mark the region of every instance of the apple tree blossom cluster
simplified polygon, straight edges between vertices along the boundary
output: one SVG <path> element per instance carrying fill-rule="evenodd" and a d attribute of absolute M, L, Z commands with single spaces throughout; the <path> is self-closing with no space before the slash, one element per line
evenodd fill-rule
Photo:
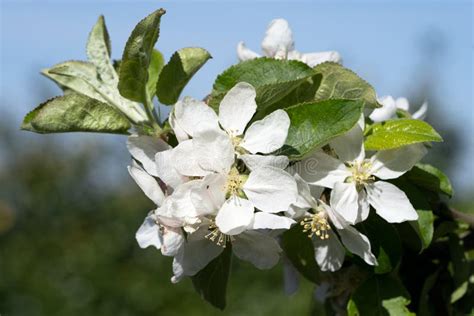
<path fill-rule="evenodd" d="M 292 32 L 286 19 L 275 19 L 269 24 L 262 42 L 262 54 L 251 51 L 242 41 L 236 45 L 239 62 L 219 74 L 206 97 L 180 96 L 192 76 L 212 57 L 205 49 L 193 47 L 180 49 L 167 62 L 155 47 L 164 10 L 158 10 L 141 21 L 131 34 L 121 60 L 112 60 L 110 44 L 104 20 L 101 16 L 90 34 L 87 49 L 88 61 L 69 61 L 44 70 L 43 74 L 57 83 L 65 91 L 64 95 L 45 102 L 26 116 L 21 128 L 40 133 L 81 131 L 123 134 L 128 135 L 127 146 L 132 158 L 128 171 L 142 191 L 154 203 L 135 235 L 140 248 L 155 247 L 163 256 L 172 257 L 171 281 L 175 283 L 190 276 L 198 292 L 215 306 L 223 308 L 231 258 L 247 261 L 259 269 L 270 269 L 282 261 L 286 271 L 296 272 L 319 285 L 320 296 L 327 300 L 338 283 L 337 274 L 348 280 L 357 269 L 355 281 L 345 286 L 346 301 L 360 312 L 367 308 L 358 299 L 357 289 L 396 271 L 400 261 L 399 246 L 392 244 L 405 232 L 419 241 L 421 251 L 429 246 L 434 234 L 427 232 L 434 219 L 432 209 L 422 208 L 415 191 L 452 195 L 449 180 L 435 167 L 420 162 L 434 142 L 442 141 L 440 136 L 425 120 L 427 103 L 412 111 L 406 98 L 378 97 L 372 86 L 342 64 L 341 54 L 335 51 L 304 53 L 296 51 Z M 285 273 L 286 287 L 297 287 L 295 273 Z M 399 303 L 405 310 L 409 299 Z"/>

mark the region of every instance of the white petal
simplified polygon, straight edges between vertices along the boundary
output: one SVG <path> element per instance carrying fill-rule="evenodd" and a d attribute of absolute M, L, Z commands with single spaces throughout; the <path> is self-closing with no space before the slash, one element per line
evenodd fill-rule
<path fill-rule="evenodd" d="M 181 174 L 187 176 L 204 176 L 211 171 L 204 170 L 198 162 L 202 157 L 198 156 L 197 149 L 193 146 L 194 142 L 194 138 L 193 140 L 187 140 L 180 143 L 172 150 L 171 160 L 176 170 Z"/>
<path fill-rule="evenodd" d="M 248 200 L 244 199 L 234 196 L 232 196 L 226 201 L 220 209 L 216 217 L 216 224 L 221 232 L 228 235 L 236 235 L 241 233 L 251 226 L 254 216 L 254 208 L 252 204 Z"/>
<path fill-rule="evenodd" d="M 219 255 L 224 249 L 204 237 L 210 232 L 204 226 L 199 228 L 196 232 L 189 234 L 187 240 L 184 244 L 183 250 L 176 256 L 173 265 L 174 270 L 182 273 L 182 275 L 190 276 L 194 275 L 205 267 L 211 261 Z"/>
<path fill-rule="evenodd" d="M 405 193 L 392 184 L 383 181 L 379 181 L 366 186 L 369 203 L 373 206 L 377 213 L 388 222 L 393 223 L 398 223 L 406 221 L 418 220 L 418 215 L 408 199 Z"/>
<path fill-rule="evenodd" d="M 250 262 L 259 269 L 269 269 L 276 265 L 279 261 L 281 249 L 276 240 L 272 237 L 256 231 L 247 231 L 239 235 L 235 236 L 235 240 L 232 244 L 234 254 L 242 260 Z"/>
<path fill-rule="evenodd" d="M 376 265 L 377 261 L 375 257 L 371 251 L 371 247 L 369 239 L 364 235 L 359 232 L 354 228 L 349 226 L 342 230 L 338 230 L 342 242 L 347 249 L 351 252 L 357 255 L 363 259 L 367 264 L 372 265 Z"/>
<path fill-rule="evenodd" d="M 250 170 L 253 170 L 260 167 L 269 166 L 284 169 L 288 166 L 289 160 L 287 156 L 262 155 L 257 155 L 246 154 L 238 156 L 245 164 Z"/>
<path fill-rule="evenodd" d="M 165 256 L 175 256 L 183 245 L 185 240 L 181 228 L 171 227 L 163 227 L 161 252 Z"/>
<path fill-rule="evenodd" d="M 380 122 L 388 120 L 395 116 L 397 108 L 396 105 L 395 100 L 390 96 L 384 96 L 386 97 L 379 98 L 378 101 L 382 106 L 382 107 L 375 109 L 369 116 L 370 119 L 375 122 Z"/>
<path fill-rule="evenodd" d="M 331 193 L 330 202 L 332 208 L 344 218 L 349 224 L 354 224 L 362 220 L 362 212 L 359 194 L 356 187 L 355 183 L 337 183 Z M 366 206 L 366 203 L 362 204 Z"/>
<path fill-rule="evenodd" d="M 331 188 L 333 188 L 336 183 L 344 182 L 347 177 L 351 176 L 351 174 L 343 163 L 339 160 L 332 157 L 321 151 L 316 151 L 315 153 L 299 162 L 293 167 L 296 171 L 304 180 L 310 184 Z"/>
<path fill-rule="evenodd" d="M 254 59 L 260 57 L 260 55 L 249 49 L 245 46 L 244 41 L 243 43 L 242 41 L 238 43 L 237 48 L 237 54 L 240 61 L 244 61 Z"/>
<path fill-rule="evenodd" d="M 426 117 L 427 112 L 428 108 L 428 103 L 425 101 L 421 106 L 416 112 L 412 114 L 412 118 L 415 119 L 424 120 Z"/>
<path fill-rule="evenodd" d="M 314 237 L 312 239 L 314 247 L 315 253 L 315 259 L 322 271 L 331 271 L 333 272 L 338 270 L 341 268 L 344 261 L 345 254 L 345 250 L 335 233 L 331 229 L 328 233 L 329 235 L 329 239 L 321 240 L 320 238 Z"/>
<path fill-rule="evenodd" d="M 159 138 L 148 136 L 140 135 L 142 136 L 133 135 L 128 138 L 127 143 L 127 147 L 133 158 L 140 162 L 145 170 L 150 174 L 154 176 L 158 176 L 157 174 L 155 160 L 155 153 L 163 151 L 168 149 L 171 147 L 165 142 Z"/>
<path fill-rule="evenodd" d="M 337 137 L 329 143 L 338 156 L 341 161 L 349 162 L 352 161 L 362 161 L 365 157 L 365 153 L 363 141 L 363 129 L 360 128 L 359 124 L 356 124 L 352 129 L 345 134 Z"/>
<path fill-rule="evenodd" d="M 134 162 L 131 167 L 130 165 L 128 168 L 129 173 L 148 198 L 154 202 L 158 207 L 163 203 L 165 196 L 158 183 L 152 176 L 147 173 Z"/>
<path fill-rule="evenodd" d="M 299 195 L 297 200 L 294 205 L 300 208 L 317 208 L 317 199 L 319 199 L 324 189 L 324 188 L 316 186 L 311 187 L 303 180 L 299 174 L 295 174 L 294 177 L 297 184 L 298 195 Z"/>
<path fill-rule="evenodd" d="M 143 223 L 137 231 L 135 236 L 138 243 L 141 248 L 146 248 L 150 246 L 154 246 L 158 249 L 160 249 L 162 245 L 162 242 L 160 234 L 159 227 L 156 223 L 153 215 L 148 215 L 145 219 Z"/>
<path fill-rule="evenodd" d="M 313 67 L 321 63 L 326 62 L 332 62 L 341 63 L 342 59 L 339 53 L 335 51 L 327 51 L 323 52 L 319 52 L 302 54 L 301 61 L 307 64 L 308 66 Z"/>
<path fill-rule="evenodd" d="M 202 181 L 198 180 L 192 180 L 181 185 L 177 187 L 170 197 L 167 200 L 168 204 L 168 208 L 161 211 L 161 208 L 157 210 L 157 214 L 161 216 L 166 216 L 170 218 L 174 218 L 181 219 L 185 221 L 190 218 L 197 217 L 199 214 L 194 205 L 191 194 L 196 188 L 200 187 Z M 163 213 L 166 211 L 168 213 Z"/>
<path fill-rule="evenodd" d="M 262 212 L 257 212 L 254 217 L 254 220 L 252 228 L 255 229 L 288 229 L 296 222 L 288 217 Z"/>
<path fill-rule="evenodd" d="M 395 102 L 398 109 L 403 109 L 401 110 L 409 111 L 410 106 L 408 101 L 407 99 L 403 97 L 398 97 Z"/>
<path fill-rule="evenodd" d="M 287 21 L 283 19 L 275 19 L 270 22 L 267 28 L 266 34 L 264 39 L 262 42 L 262 48 L 265 53 L 267 57 L 274 57 L 279 51 L 283 51 L 288 52 L 294 50 L 294 43 L 293 39 L 292 32 Z"/>
<path fill-rule="evenodd" d="M 203 125 L 212 127 L 216 127 L 218 125 L 218 121 L 217 116 L 213 109 L 203 102 L 194 99 L 190 97 L 185 97 L 184 99 L 177 102 L 174 107 L 174 113 L 176 121 L 179 125 L 189 136 L 194 137 L 194 134 L 197 127 Z"/>
<path fill-rule="evenodd" d="M 231 89 L 227 93 L 222 100 L 219 107 L 219 121 L 222 127 L 230 134 L 234 136 L 242 135 L 248 123 L 256 111 L 257 105 L 255 100 L 256 92 L 253 86 L 245 82 L 239 82 Z"/>
<path fill-rule="evenodd" d="M 243 190 L 248 198 L 253 204 L 257 208 L 265 212 L 276 213 L 282 211 L 286 211 L 290 205 L 296 201 L 298 193 L 297 192 L 297 186 L 294 178 L 286 172 L 280 169 L 272 167 L 262 167 L 251 172 L 246 182 L 244 183 Z"/>
<path fill-rule="evenodd" d="M 288 129 L 290 125 L 290 120 L 288 114 L 282 110 L 276 110 L 261 120 L 255 122 L 247 129 L 243 140 L 240 145 L 242 147 L 254 154 L 257 153 L 270 153 L 282 147 L 286 140 L 288 133 Z"/>
<path fill-rule="evenodd" d="M 169 123 L 174 132 L 176 137 L 179 143 L 180 142 L 189 139 L 189 135 L 186 132 L 180 125 L 175 116 L 172 112 L 169 116 Z"/>
<path fill-rule="evenodd" d="M 233 145 L 228 135 L 223 131 L 217 128 L 207 129 L 208 128 L 196 131 L 193 143 L 194 154 L 198 157 L 199 166 L 204 170 L 227 174 L 235 160 L 235 154 Z"/>
<path fill-rule="evenodd" d="M 371 171 L 373 174 L 381 179 L 390 179 L 397 178 L 412 168 L 416 163 L 420 161 L 427 152 L 426 147 L 421 143 L 402 147 L 397 149 L 387 150 L 378 152 L 372 159 L 373 161 Z"/>
<path fill-rule="evenodd" d="M 164 151 L 158 152 L 155 156 L 157 175 L 166 185 L 174 189 L 179 185 L 187 181 L 186 177 L 178 173 L 174 167 L 173 154 L 174 149 L 170 149 Z"/>
<path fill-rule="evenodd" d="M 202 215 L 211 214 L 217 214 L 217 212 L 222 206 L 225 201 L 225 190 L 226 176 L 219 174 L 210 174 L 205 176 L 200 185 L 194 188 L 191 192 L 191 198 L 194 205 L 197 210 L 198 214 Z"/>
<path fill-rule="evenodd" d="M 338 229 L 342 229 L 350 225 L 349 224 L 334 208 L 333 208 L 322 201 L 321 200 L 319 204 L 321 208 L 322 207 L 328 216 L 331 223 Z"/>

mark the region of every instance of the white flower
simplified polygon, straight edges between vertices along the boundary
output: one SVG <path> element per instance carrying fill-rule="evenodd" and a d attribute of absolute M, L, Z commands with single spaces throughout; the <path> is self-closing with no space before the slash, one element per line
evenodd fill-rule
<path fill-rule="evenodd" d="M 367 264 L 372 265 L 377 264 L 377 260 L 371 251 L 371 246 L 367 237 L 359 232 L 353 227 L 335 210 L 321 201 L 316 201 L 318 200 L 324 188 L 314 187 L 310 188 L 306 182 L 296 173 L 295 178 L 297 182 L 300 198 L 297 204 L 297 209 L 311 210 L 310 212 L 306 211 L 302 214 L 297 212 L 294 218 L 300 218 L 303 231 L 307 232 L 313 243 L 315 250 L 315 258 L 322 271 L 335 271 L 341 268 L 344 261 L 345 251 L 343 245 L 351 252 L 362 258 Z M 331 205 L 333 201 L 333 196 L 331 196 Z M 333 231 L 330 224 L 336 229 Z"/>
<path fill-rule="evenodd" d="M 335 51 L 330 51 L 310 53 L 303 54 L 294 49 L 294 42 L 292 32 L 286 20 L 282 19 L 275 19 L 268 25 L 265 37 L 262 42 L 262 48 L 265 56 L 270 58 L 296 60 L 302 61 L 311 67 L 313 67 L 321 63 L 329 61 L 340 63 L 341 61 L 341 57 L 339 53 Z M 260 55 L 247 48 L 243 42 L 239 42 L 237 49 L 237 53 L 240 60 L 243 61 L 260 57 Z"/>
<path fill-rule="evenodd" d="M 340 159 L 337 159 L 321 151 L 317 151 L 311 156 L 300 162 L 299 173 L 309 184 L 323 186 L 333 189 L 331 195 L 331 206 L 340 213 L 343 218 L 351 224 L 365 220 L 369 213 L 369 204 L 373 206 L 377 214 L 389 222 L 394 223 L 415 220 L 419 217 L 409 201 L 405 193 L 392 184 L 381 180 L 385 180 L 397 178 L 413 167 L 427 152 L 423 144 L 416 144 L 402 147 L 398 149 L 382 151 L 378 152 L 370 158 L 366 158 L 363 143 L 363 134 L 360 123 L 356 126 L 345 135 L 339 137 L 330 143 L 332 148 Z M 306 170 L 304 166 L 309 158 L 318 164 L 315 170 Z"/>
<path fill-rule="evenodd" d="M 372 121 L 376 122 L 380 122 L 388 120 L 397 117 L 396 113 L 398 109 L 408 112 L 410 111 L 410 106 L 408 101 L 406 98 L 402 97 L 395 99 L 391 96 L 383 96 L 385 97 L 378 98 L 378 102 L 383 106 L 376 109 L 371 113 L 369 117 Z M 428 103 L 425 101 L 418 110 L 410 115 L 414 119 L 418 119 L 423 120 L 426 116 L 428 108 Z"/>

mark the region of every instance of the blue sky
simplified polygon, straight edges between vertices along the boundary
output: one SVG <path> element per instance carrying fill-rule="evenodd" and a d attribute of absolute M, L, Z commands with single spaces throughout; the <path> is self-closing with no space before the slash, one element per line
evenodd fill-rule
<path fill-rule="evenodd" d="M 53 85 L 39 75 L 40 69 L 68 59 L 85 59 L 84 48 L 88 33 L 100 13 L 104 14 L 112 39 L 113 57 L 120 58 L 126 39 L 136 23 L 158 7 L 166 7 L 167 13 L 163 19 L 161 35 L 157 46 L 168 58 L 177 49 L 189 46 L 201 46 L 210 51 L 213 58 L 195 77 L 183 93 L 199 98 L 208 93 L 217 74 L 236 62 L 235 48 L 237 41 L 244 40 L 248 47 L 258 51 L 267 23 L 274 18 L 283 17 L 289 21 L 294 33 L 297 49 L 304 52 L 338 50 L 343 57 L 345 66 L 351 68 L 373 85 L 379 95 L 414 96 L 422 81 L 429 77 L 445 124 L 461 130 L 465 136 L 463 157 L 454 176 L 455 183 L 464 188 L 472 187 L 474 146 L 473 139 L 473 71 L 473 5 L 471 1 L 280 1 L 147 1 L 14 1 L 2 0 L 1 15 L 1 108 L 13 113 L 14 118 L 19 121 L 22 115 L 42 101 L 45 95 L 40 93 L 47 86 L 52 93 L 60 94 Z M 33 137 L 18 133 L 18 137 Z M 69 140 L 69 135 L 60 140 Z"/>

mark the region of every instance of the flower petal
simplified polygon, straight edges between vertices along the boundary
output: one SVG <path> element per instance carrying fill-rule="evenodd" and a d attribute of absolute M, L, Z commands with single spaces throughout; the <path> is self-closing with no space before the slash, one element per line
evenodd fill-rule
<path fill-rule="evenodd" d="M 427 150 L 423 143 L 406 146 L 396 149 L 381 151 L 377 152 L 373 159 L 371 173 L 381 179 L 390 179 L 397 178 L 412 168 L 416 163 L 420 161 L 427 152 Z"/>
<path fill-rule="evenodd" d="M 251 171 L 260 167 L 270 166 L 282 169 L 284 169 L 289 165 L 289 160 L 287 156 L 259 155 L 244 154 L 239 156 L 239 157 Z"/>
<path fill-rule="evenodd" d="M 270 153 L 282 147 L 286 140 L 288 133 L 288 129 L 290 125 L 290 120 L 288 114 L 282 110 L 276 110 L 261 120 L 255 122 L 248 128 L 240 145 L 251 153 L 264 153 L 262 154 Z"/>
<path fill-rule="evenodd" d="M 235 161 L 235 154 L 233 145 L 228 135 L 223 131 L 218 128 L 207 128 L 196 131 L 193 143 L 194 155 L 198 157 L 199 165 L 203 170 L 211 171 L 226 174 L 228 173 L 232 165 Z"/>
<path fill-rule="evenodd" d="M 238 43 L 237 48 L 237 54 L 240 61 L 244 61 L 254 59 L 260 57 L 260 55 L 253 51 L 247 48 L 245 44 L 242 41 Z"/>
<path fill-rule="evenodd" d="M 239 235 L 235 236 L 235 240 L 232 244 L 234 254 L 240 259 L 246 261 L 250 262 L 256 267 L 260 269 L 270 269 L 278 263 L 280 256 L 281 249 L 276 240 L 272 237 L 256 231 L 247 231 Z"/>
<path fill-rule="evenodd" d="M 220 209 L 217 215 L 215 220 L 216 224 L 221 232 L 228 235 L 234 235 L 242 233 L 244 231 L 251 225 L 254 218 L 254 208 L 252 204 L 248 200 L 244 199 L 234 196 L 232 196 L 226 201 Z"/>
<path fill-rule="evenodd" d="M 203 125 L 213 127 L 217 127 L 218 123 L 218 119 L 216 114 L 213 109 L 203 102 L 194 99 L 190 97 L 185 97 L 184 99 L 177 102 L 174 107 L 174 114 L 176 121 L 179 125 L 189 136 L 194 137 L 194 134 L 197 127 Z"/>
<path fill-rule="evenodd" d="M 308 66 L 313 67 L 321 63 L 326 62 L 331 62 L 340 63 L 342 62 L 342 58 L 340 54 L 336 51 L 323 51 L 325 52 L 306 53 L 301 56 L 301 61 L 307 64 Z"/>
<path fill-rule="evenodd" d="M 375 109 L 369 116 L 370 119 L 375 122 L 380 122 L 388 120 L 395 116 L 397 108 L 395 100 L 390 96 L 384 96 L 386 97 L 379 98 L 378 101 L 382 106 L 382 107 Z"/>
<path fill-rule="evenodd" d="M 205 237 L 209 232 L 205 226 L 203 226 L 193 233 L 188 235 L 187 240 L 184 244 L 183 248 L 176 256 L 173 263 L 173 268 L 175 275 L 178 279 L 180 275 L 193 276 L 201 270 L 211 261 L 219 255 L 223 251 L 222 247 L 218 246 L 213 242 L 205 238 Z"/>
<path fill-rule="evenodd" d="M 185 240 L 181 228 L 173 227 L 169 227 L 163 226 L 162 241 L 161 251 L 164 256 L 175 256 L 183 245 Z"/>
<path fill-rule="evenodd" d="M 281 51 L 288 52 L 294 50 L 294 44 L 292 32 L 287 21 L 283 19 L 275 19 L 270 22 L 267 28 L 265 37 L 262 42 L 262 48 L 266 56 L 270 57 L 274 57 Z"/>
<path fill-rule="evenodd" d="M 131 135 L 127 140 L 127 147 L 133 158 L 140 162 L 145 170 L 150 174 L 154 176 L 158 176 L 157 174 L 155 160 L 155 154 L 158 152 L 165 151 L 171 147 L 165 142 L 162 139 L 154 137 L 141 135 Z"/>
<path fill-rule="evenodd" d="M 375 257 L 371 251 L 371 245 L 369 240 L 366 236 L 359 232 L 354 228 L 349 226 L 344 229 L 338 231 L 341 240 L 344 245 L 350 252 L 355 254 L 362 258 L 367 264 L 372 265 L 376 265 L 377 261 Z"/>
<path fill-rule="evenodd" d="M 428 108 L 428 104 L 426 100 L 417 111 L 412 114 L 412 118 L 415 119 L 424 120 L 426 117 L 427 112 Z"/>
<path fill-rule="evenodd" d="M 418 220 L 418 215 L 417 213 L 408 199 L 405 193 L 394 185 L 384 181 L 378 181 L 366 186 L 369 203 L 373 206 L 377 213 L 388 222 L 393 223 L 398 223 L 406 221 Z"/>
<path fill-rule="evenodd" d="M 328 239 L 322 240 L 320 238 L 314 237 L 312 239 L 314 247 L 315 253 L 315 259 L 322 271 L 331 271 L 333 272 L 338 270 L 341 268 L 344 261 L 345 254 L 345 250 L 335 233 L 332 230 L 328 231 L 329 237 Z"/>
<path fill-rule="evenodd" d="M 353 224 L 361 221 L 364 213 L 364 217 L 366 212 L 364 208 L 367 204 L 364 200 L 365 195 L 360 196 L 360 192 L 358 192 L 355 183 L 337 183 L 331 193 L 330 202 L 333 209 L 345 219 L 348 223 Z"/>
<path fill-rule="evenodd" d="M 165 198 L 165 196 L 158 183 L 152 176 L 147 173 L 137 164 L 134 161 L 132 165 L 128 167 L 128 171 L 137 184 L 142 190 L 149 199 L 151 200 L 158 206 L 162 205 Z"/>
<path fill-rule="evenodd" d="M 262 212 L 257 212 L 254 217 L 254 221 L 252 227 L 254 229 L 289 229 L 295 222 L 293 219 L 283 216 Z"/>
<path fill-rule="evenodd" d="M 174 149 L 171 149 L 159 152 L 155 156 L 157 175 L 166 185 L 174 189 L 179 185 L 187 181 L 187 177 L 184 176 L 178 173 L 174 166 L 173 155 Z"/>
<path fill-rule="evenodd" d="M 401 110 L 409 111 L 410 107 L 409 102 L 405 97 L 398 97 L 395 102 L 398 109 L 403 109 Z"/>
<path fill-rule="evenodd" d="M 181 174 L 187 176 L 204 176 L 210 173 L 210 171 L 204 170 L 198 162 L 198 159 L 201 159 L 196 150 L 195 146 L 193 146 L 194 142 L 194 138 L 193 140 L 187 140 L 180 143 L 172 150 L 171 160 L 176 170 Z"/>
<path fill-rule="evenodd" d="M 174 132 L 175 135 L 179 143 L 180 142 L 189 139 L 189 135 L 186 132 L 180 125 L 175 116 L 172 112 L 169 116 L 169 123 Z"/>
<path fill-rule="evenodd" d="M 324 188 L 316 186 L 311 187 L 303 180 L 299 174 L 295 174 L 294 177 L 297 184 L 298 198 L 294 205 L 301 208 L 317 208 L 317 199 L 319 199 L 324 189 Z"/>
<path fill-rule="evenodd" d="M 219 121 L 222 127 L 231 135 L 235 136 L 242 135 L 248 123 L 256 112 L 257 105 L 255 100 L 256 94 L 255 88 L 251 85 L 245 82 L 239 82 L 231 89 L 227 93 L 222 100 L 219 107 Z"/>
<path fill-rule="evenodd" d="M 154 246 L 158 249 L 160 249 L 162 245 L 162 239 L 161 239 L 159 227 L 156 223 L 153 215 L 148 215 L 145 219 L 143 223 L 137 231 L 135 236 L 138 243 L 141 248 L 146 248 L 150 246 Z"/>
<path fill-rule="evenodd" d="M 331 223 L 338 229 L 342 229 L 350 225 L 349 224 L 337 211 L 336 211 L 330 206 L 326 204 L 322 201 L 320 199 L 319 204 L 319 206 L 322 207 L 328 216 Z"/>
<path fill-rule="evenodd" d="M 363 129 L 360 128 L 359 124 L 356 124 L 352 129 L 345 134 L 337 137 L 329 143 L 338 156 L 341 161 L 347 162 L 356 161 L 360 161 L 365 158 L 365 154 L 363 138 Z"/>
<path fill-rule="evenodd" d="M 226 177 L 221 174 L 210 174 L 205 176 L 200 185 L 194 188 L 191 192 L 191 199 L 199 215 L 217 214 L 217 212 L 222 206 L 225 201 L 225 189 Z"/>
<path fill-rule="evenodd" d="M 309 157 L 304 159 L 292 167 L 304 180 L 310 184 L 331 188 L 333 188 L 336 183 L 344 182 L 347 177 L 351 176 L 351 174 L 343 163 L 339 160 L 328 155 L 322 151 L 318 150 Z"/>
<path fill-rule="evenodd" d="M 296 202 L 298 193 L 295 179 L 288 173 L 280 169 L 272 167 L 262 167 L 251 172 L 246 182 L 244 183 L 243 190 L 248 198 L 255 207 L 265 212 L 276 213 L 282 211 L 286 211 L 291 204 Z"/>

